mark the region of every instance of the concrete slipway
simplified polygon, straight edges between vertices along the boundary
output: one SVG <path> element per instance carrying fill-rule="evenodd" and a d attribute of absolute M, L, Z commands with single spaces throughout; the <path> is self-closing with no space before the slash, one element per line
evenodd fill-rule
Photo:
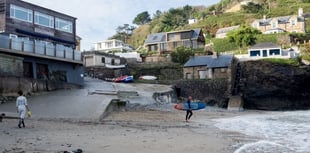
<path fill-rule="evenodd" d="M 154 104 L 156 101 L 152 97 L 154 92 L 163 92 L 171 90 L 171 87 L 166 85 L 142 84 L 129 83 L 131 84 L 119 83 L 107 82 L 100 80 L 89 78 L 85 78 L 85 86 L 81 89 L 70 89 L 54 91 L 43 93 L 37 96 L 28 97 L 28 103 L 32 112 L 32 117 L 36 119 L 46 119 L 51 120 L 55 119 L 57 120 L 61 119 L 65 120 L 82 121 L 98 121 L 102 116 L 110 103 L 112 99 L 119 99 L 127 101 L 131 103 L 146 104 Z M 9 102 L 4 104 L 0 105 L 0 113 L 4 113 L 8 116 L 17 116 L 15 102 Z M 134 95 L 137 93 L 139 95 Z"/>

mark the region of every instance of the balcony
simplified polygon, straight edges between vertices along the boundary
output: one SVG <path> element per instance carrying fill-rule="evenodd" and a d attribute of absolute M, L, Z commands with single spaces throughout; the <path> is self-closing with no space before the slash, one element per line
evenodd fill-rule
<path fill-rule="evenodd" d="M 74 63 L 82 64 L 81 52 L 73 50 L 72 48 L 59 44 L 54 45 L 54 44 L 43 41 L 34 40 L 30 40 L 19 38 L 9 38 L 8 36 L 0 35 L 0 48 L 1 52 L 5 52 L 10 53 L 24 55 L 36 57 L 62 61 Z"/>

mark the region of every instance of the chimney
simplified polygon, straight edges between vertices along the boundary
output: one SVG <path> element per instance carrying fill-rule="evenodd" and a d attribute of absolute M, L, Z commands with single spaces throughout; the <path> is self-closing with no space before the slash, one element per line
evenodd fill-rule
<path fill-rule="evenodd" d="M 302 17 L 303 15 L 303 8 L 299 8 L 298 11 L 298 17 Z"/>

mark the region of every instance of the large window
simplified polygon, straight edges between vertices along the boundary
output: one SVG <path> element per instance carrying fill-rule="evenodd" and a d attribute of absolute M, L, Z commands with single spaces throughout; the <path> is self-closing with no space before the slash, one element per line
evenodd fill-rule
<path fill-rule="evenodd" d="M 260 50 L 252 50 L 251 49 L 250 54 L 251 57 L 260 56 Z"/>
<path fill-rule="evenodd" d="M 59 30 L 66 32 L 72 33 L 73 29 L 73 27 L 72 29 L 73 25 L 72 22 L 57 18 L 56 19 L 56 29 Z"/>
<path fill-rule="evenodd" d="M 270 49 L 269 52 L 270 55 L 280 55 L 280 49 Z"/>
<path fill-rule="evenodd" d="M 36 24 L 52 28 L 54 28 L 54 17 L 52 16 L 47 15 L 39 12 L 35 12 L 35 24 Z"/>
<path fill-rule="evenodd" d="M 112 48 L 113 46 L 113 42 L 105 42 L 105 48 Z"/>
<path fill-rule="evenodd" d="M 21 7 L 15 5 L 11 5 L 10 8 L 10 17 L 16 19 L 32 23 L 33 19 L 33 14 L 32 10 Z"/>

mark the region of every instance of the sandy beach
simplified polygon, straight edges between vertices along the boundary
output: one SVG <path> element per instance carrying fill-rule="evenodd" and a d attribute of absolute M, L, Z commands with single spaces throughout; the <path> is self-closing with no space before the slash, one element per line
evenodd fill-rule
<path fill-rule="evenodd" d="M 39 96 L 29 97 L 30 107 L 33 113 L 32 117 L 26 119 L 26 128 L 17 128 L 18 121 L 15 119 L 4 119 L 0 124 L 0 153 L 58 153 L 80 149 L 87 153 L 189 153 L 199 153 L 203 152 L 212 153 L 233 153 L 238 147 L 242 146 L 242 142 L 247 141 L 251 138 L 236 132 L 231 132 L 222 130 L 216 127 L 214 119 L 225 118 L 253 113 L 258 114 L 258 112 L 245 111 L 243 112 L 230 112 L 225 109 L 208 107 L 202 110 L 194 111 L 194 114 L 189 123 L 184 122 L 185 118 L 185 112 L 179 110 L 173 109 L 173 103 L 160 104 L 156 104 L 152 98 L 153 92 L 165 91 L 169 90 L 171 86 L 142 84 L 115 84 L 98 80 L 90 79 L 86 81 L 86 88 L 50 92 Z M 138 91 L 139 95 L 128 100 L 134 104 L 124 110 L 111 113 L 103 119 L 99 118 L 110 100 L 117 97 L 110 95 L 89 95 L 89 91 L 97 90 L 99 89 L 112 90 L 121 90 L 125 89 Z M 8 116 L 17 116 L 16 110 L 14 102 L 0 105 L 0 113 L 6 112 Z"/>
<path fill-rule="evenodd" d="M 236 136 L 240 138 L 245 137 L 238 133 L 231 133 L 220 130 L 212 125 L 212 119 L 236 116 L 245 113 L 243 112 L 238 113 L 222 111 L 195 111 L 192 119 L 190 123 L 183 122 L 184 115 L 184 111 L 155 111 L 145 110 L 143 111 L 128 111 L 111 113 L 107 118 L 99 122 L 81 122 L 41 119 L 27 119 L 26 123 L 28 127 L 19 129 L 16 120 L 5 120 L 1 122 L 0 135 L 1 140 L 0 147 L 1 152 L 6 153 L 15 153 L 19 152 L 28 153 L 56 153 L 81 149 L 85 152 L 90 153 L 98 153 L 102 152 L 109 153 L 128 153 L 132 152 L 139 153 L 159 153 L 174 153 L 172 152 L 185 153 L 189 152 L 196 153 L 200 152 L 217 153 L 227 153 L 234 152 L 235 146 L 234 146 Z"/>

